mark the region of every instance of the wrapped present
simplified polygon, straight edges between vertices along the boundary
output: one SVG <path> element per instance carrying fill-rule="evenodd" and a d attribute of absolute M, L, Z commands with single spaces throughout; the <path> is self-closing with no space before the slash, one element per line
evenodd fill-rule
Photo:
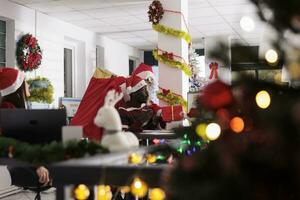
<path fill-rule="evenodd" d="M 174 106 L 170 106 L 162 107 L 162 117 L 165 122 L 178 121 L 179 121 L 183 120 L 184 116 L 183 111 L 183 107 L 180 105 L 176 105 Z"/>

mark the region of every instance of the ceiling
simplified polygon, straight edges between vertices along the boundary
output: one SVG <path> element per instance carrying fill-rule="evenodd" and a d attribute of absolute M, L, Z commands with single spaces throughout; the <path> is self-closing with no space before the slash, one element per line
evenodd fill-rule
<path fill-rule="evenodd" d="M 148 7 L 152 1 L 150 0 L 9 0 L 12 2 L 23 5 L 27 7 L 32 8 L 59 19 L 106 36 L 110 38 L 137 48 L 144 49 L 150 49 L 157 45 L 157 33 L 152 28 L 147 15 Z M 231 35 L 233 41 L 241 42 L 247 45 L 258 45 L 264 29 L 264 24 L 260 21 L 256 15 L 256 11 L 254 6 L 246 0 L 189 0 L 189 14 L 188 19 L 190 32 L 193 39 L 193 43 L 201 46 L 203 39 L 208 36 L 227 35 Z M 246 15 L 251 17 L 256 21 L 256 26 L 254 31 L 250 33 L 243 31 L 239 24 L 241 17 Z"/>

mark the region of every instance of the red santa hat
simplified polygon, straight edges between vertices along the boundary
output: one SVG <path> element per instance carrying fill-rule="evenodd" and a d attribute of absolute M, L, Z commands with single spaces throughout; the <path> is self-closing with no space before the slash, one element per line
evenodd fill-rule
<path fill-rule="evenodd" d="M 6 67 L 8 68 L 0 68 L 0 92 L 1 96 L 6 96 L 15 92 L 22 84 L 25 78 L 25 74 L 22 72 L 16 69 Z"/>
<path fill-rule="evenodd" d="M 134 70 L 133 75 L 139 76 L 141 78 L 145 80 L 145 79 L 152 78 L 150 79 L 154 80 L 154 74 L 152 69 L 153 68 L 143 63 L 142 63 Z"/>
<path fill-rule="evenodd" d="M 146 82 L 138 76 L 132 75 L 134 76 L 131 76 L 127 83 L 127 94 L 130 94 L 135 92 L 142 88 L 142 87 L 147 86 Z"/>

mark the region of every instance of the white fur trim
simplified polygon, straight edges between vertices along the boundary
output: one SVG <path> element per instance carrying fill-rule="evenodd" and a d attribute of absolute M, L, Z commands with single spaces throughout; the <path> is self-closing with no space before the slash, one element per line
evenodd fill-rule
<path fill-rule="evenodd" d="M 143 109 L 146 105 L 144 102 L 143 104 L 140 104 L 142 105 L 138 108 L 134 107 L 125 108 L 123 107 L 119 107 L 119 109 L 122 109 L 127 111 L 131 111 Z"/>
<path fill-rule="evenodd" d="M 21 86 L 25 78 L 25 74 L 23 72 L 19 71 L 18 72 L 17 79 L 15 81 L 12 85 L 0 91 L 1 95 L 2 96 L 6 96 L 13 93 L 14 92 Z"/>
<path fill-rule="evenodd" d="M 150 71 L 144 71 L 139 73 L 136 75 L 143 79 L 146 79 L 150 77 L 153 79 L 154 79 L 154 74 Z"/>
<path fill-rule="evenodd" d="M 135 92 L 142 88 L 142 87 L 147 86 L 146 82 L 143 80 L 141 81 L 133 87 L 128 87 L 127 89 L 127 93 L 130 94 Z"/>

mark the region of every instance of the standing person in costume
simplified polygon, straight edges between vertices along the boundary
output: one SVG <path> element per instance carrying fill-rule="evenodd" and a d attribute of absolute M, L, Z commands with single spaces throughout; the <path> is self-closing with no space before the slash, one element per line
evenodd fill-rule
<path fill-rule="evenodd" d="M 132 76 L 137 76 L 144 80 L 147 84 L 147 86 L 149 94 L 149 99 L 147 103 L 148 105 L 153 111 L 157 117 L 161 117 L 162 111 L 161 107 L 157 104 L 153 102 L 154 99 L 158 90 L 158 83 L 156 79 L 153 71 L 151 66 L 149 66 L 143 63 L 141 63 L 133 72 Z M 166 124 L 166 123 L 161 122 L 160 124 L 161 128 L 165 128 Z"/>
<path fill-rule="evenodd" d="M 0 108 L 12 109 L 21 108 L 27 108 L 27 97 L 30 96 L 28 84 L 25 80 L 25 74 L 17 69 L 11 68 L 0 68 L 0 93 L 1 95 Z M 35 177 L 41 185 L 46 185 L 50 183 L 49 172 L 45 167 L 41 166 L 33 169 L 31 168 L 25 169 L 21 171 L 13 168 L 9 168 L 12 180 L 12 184 L 22 186 L 22 179 L 31 179 Z"/>
<path fill-rule="evenodd" d="M 127 88 L 127 92 L 130 96 L 130 101 L 126 102 L 124 107 L 118 107 L 118 111 L 120 115 L 123 127 L 123 129 L 136 133 L 141 132 L 146 129 L 160 129 L 159 125 L 162 121 L 161 117 L 157 116 L 151 107 L 147 103 L 149 99 L 149 93 L 147 88 L 147 84 L 144 80 L 137 76 L 132 76 Z"/>

